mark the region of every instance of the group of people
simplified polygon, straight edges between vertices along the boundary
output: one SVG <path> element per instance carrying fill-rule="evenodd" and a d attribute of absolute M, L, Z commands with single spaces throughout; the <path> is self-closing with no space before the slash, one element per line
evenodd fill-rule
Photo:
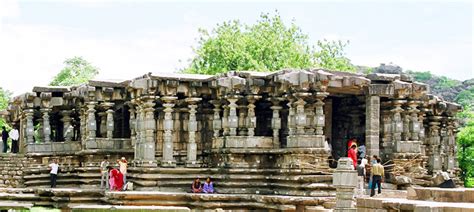
<path fill-rule="evenodd" d="M 2 151 L 3 153 L 7 153 L 8 149 L 8 138 L 12 139 L 11 140 L 11 147 L 10 152 L 13 153 L 18 153 L 19 149 L 18 141 L 19 137 L 19 132 L 15 127 L 8 132 L 5 126 L 2 126 L 2 131 L 1 140 L 3 144 L 3 148 Z"/>
<path fill-rule="evenodd" d="M 215 193 L 214 185 L 210 177 L 207 177 L 206 182 L 205 180 L 204 184 L 201 183 L 199 178 L 196 178 L 193 182 L 191 186 L 191 192 L 194 193 Z"/>
<path fill-rule="evenodd" d="M 352 139 L 348 141 L 349 149 L 347 155 L 353 162 L 354 168 L 357 170 L 359 178 L 359 188 L 362 192 L 365 186 L 365 182 L 368 182 L 368 186 L 370 190 L 370 196 L 374 196 L 376 186 L 378 189 L 378 193 L 381 194 L 381 185 L 383 181 L 384 177 L 384 167 L 381 163 L 381 159 L 377 155 L 369 156 L 365 156 L 365 145 L 363 149 L 357 148 L 357 139 Z"/>
<path fill-rule="evenodd" d="M 104 157 L 104 160 L 100 163 L 101 181 L 100 188 L 110 189 L 112 191 L 119 191 L 126 190 L 127 188 L 127 177 L 126 179 L 127 173 L 128 163 L 124 156 L 116 161 L 118 166 L 118 168 L 114 168 L 110 163 L 108 160 L 108 157 Z"/>

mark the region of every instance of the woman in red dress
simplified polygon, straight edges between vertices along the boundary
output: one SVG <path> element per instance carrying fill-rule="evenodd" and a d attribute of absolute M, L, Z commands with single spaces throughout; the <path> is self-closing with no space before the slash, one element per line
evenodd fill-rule
<path fill-rule="evenodd" d="M 123 186 L 123 174 L 117 169 L 113 168 L 109 166 L 110 174 L 109 173 L 110 179 L 109 178 L 110 190 L 112 191 L 118 191 L 122 190 Z"/>

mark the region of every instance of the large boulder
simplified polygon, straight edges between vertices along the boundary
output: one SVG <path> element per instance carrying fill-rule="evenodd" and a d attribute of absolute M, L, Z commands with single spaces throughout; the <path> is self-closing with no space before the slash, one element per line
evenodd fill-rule
<path fill-rule="evenodd" d="M 400 185 L 408 185 L 412 183 L 412 179 L 409 177 L 401 175 L 402 176 L 396 176 L 395 179 L 395 184 Z"/>

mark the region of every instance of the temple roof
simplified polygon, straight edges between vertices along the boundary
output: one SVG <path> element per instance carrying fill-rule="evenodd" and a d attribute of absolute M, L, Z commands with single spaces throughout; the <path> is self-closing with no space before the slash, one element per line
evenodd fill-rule
<path fill-rule="evenodd" d="M 31 90 L 34 92 L 66 92 L 70 91 L 70 87 L 68 86 L 36 86 Z"/>

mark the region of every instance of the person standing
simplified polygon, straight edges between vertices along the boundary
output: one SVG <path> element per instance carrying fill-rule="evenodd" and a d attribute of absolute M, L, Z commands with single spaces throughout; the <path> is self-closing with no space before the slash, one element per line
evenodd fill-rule
<path fill-rule="evenodd" d="M 126 184 L 126 180 L 127 170 L 128 163 L 125 157 L 122 157 L 119 161 L 118 159 L 119 169 L 123 176 L 123 182 L 124 186 Z"/>
<path fill-rule="evenodd" d="M 364 192 L 364 185 L 366 173 L 366 165 L 368 164 L 368 160 L 366 158 L 362 158 L 360 161 L 360 163 L 357 167 L 358 177 L 359 186 L 359 190 L 360 194 L 363 194 Z"/>
<path fill-rule="evenodd" d="M 370 195 L 371 197 L 375 195 L 375 186 L 379 187 L 378 188 L 378 192 L 380 195 L 381 191 L 381 184 L 383 180 L 384 174 L 384 168 L 382 164 L 381 163 L 381 159 L 377 157 L 376 159 L 374 156 L 375 164 L 372 166 L 371 171 L 372 180 L 371 193 Z"/>
<path fill-rule="evenodd" d="M 353 162 L 354 169 L 356 170 L 357 166 L 357 146 L 354 141 L 352 144 L 351 142 L 351 146 L 349 150 L 348 151 L 348 156 Z"/>
<path fill-rule="evenodd" d="M 2 129 L 2 135 L 3 147 L 3 151 L 1 152 L 6 153 L 8 148 L 8 144 L 7 139 L 8 141 L 9 133 L 7 131 L 5 126 L 3 126 Z"/>
<path fill-rule="evenodd" d="M 50 178 L 51 188 L 55 188 L 56 187 L 56 183 L 57 177 L 59 166 L 57 163 L 56 159 L 53 159 L 52 163 L 50 164 L 49 165 L 49 169 L 51 170 L 50 173 Z"/>
<path fill-rule="evenodd" d="M 104 159 L 101 163 L 100 165 L 101 179 L 100 189 L 104 188 L 104 183 L 105 185 L 105 189 L 109 189 L 109 172 L 108 168 L 109 164 L 108 157 L 104 157 Z"/>
<path fill-rule="evenodd" d="M 14 127 L 9 133 L 9 137 L 10 137 L 12 141 L 11 148 L 11 153 L 18 153 L 18 145 L 19 133 L 16 126 L 14 126 Z"/>

